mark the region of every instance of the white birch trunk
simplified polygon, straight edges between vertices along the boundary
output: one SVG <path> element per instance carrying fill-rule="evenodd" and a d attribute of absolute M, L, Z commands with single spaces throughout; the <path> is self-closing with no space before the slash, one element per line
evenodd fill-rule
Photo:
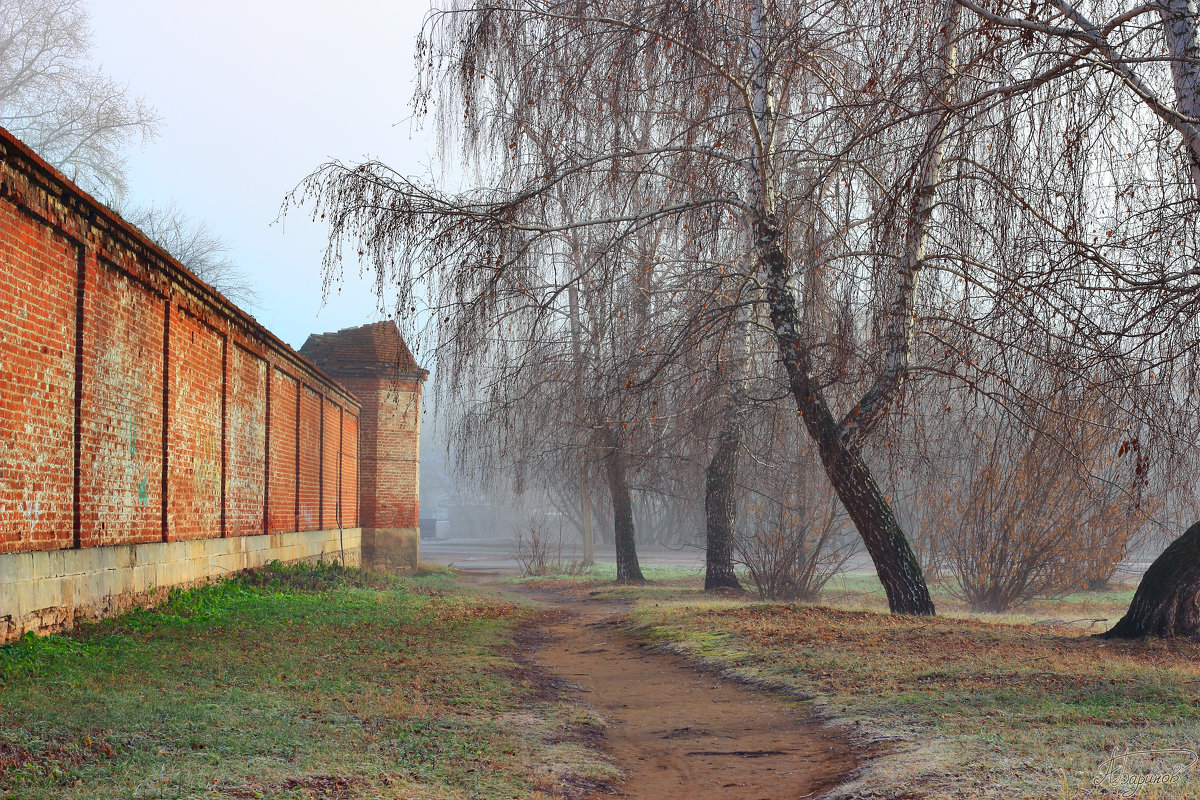
<path fill-rule="evenodd" d="M 1189 119 L 1184 121 L 1184 136 L 1188 149 L 1190 165 L 1190 177 L 1200 193 L 1200 127 L 1197 123 L 1200 119 L 1200 3 L 1195 0 L 1163 0 L 1160 11 L 1165 42 L 1171 61 L 1171 68 L 1178 112 Z"/>
<path fill-rule="evenodd" d="M 845 439 L 855 446 L 860 445 L 882 416 L 907 377 L 916 318 L 916 300 L 924 265 L 933 214 L 938 200 L 938 187 L 942 177 L 946 136 L 950 118 L 949 106 L 951 102 L 957 70 L 957 43 L 962 6 L 954 0 L 947 0 L 935 43 L 933 57 L 935 61 L 931 82 L 936 102 L 947 110 L 932 110 L 925 135 L 925 151 L 917 166 L 913 203 L 906 227 L 885 337 L 887 349 L 882 370 L 855 408 L 851 409 L 842 423 Z"/>

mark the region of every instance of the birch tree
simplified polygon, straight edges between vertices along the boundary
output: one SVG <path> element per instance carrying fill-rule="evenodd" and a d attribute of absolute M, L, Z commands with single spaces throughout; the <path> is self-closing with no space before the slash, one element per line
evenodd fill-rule
<path fill-rule="evenodd" d="M 1056 95 L 1056 117 L 1065 136 L 1057 149 L 1081 166 L 1074 181 L 1054 181 L 1071 196 L 1076 213 L 1057 216 L 1054 203 L 1042 209 L 1043 219 L 1055 217 L 1059 253 L 1075 250 L 1074 308 L 1085 310 L 1100 323 L 1083 341 L 1085 350 L 1119 353 L 1125 374 L 1138 376 L 1141 397 L 1156 394 L 1166 402 L 1129 403 L 1128 415 L 1156 434 L 1155 458 L 1181 456 L 1173 449 L 1195 443 L 1187 417 L 1194 414 L 1197 278 L 1197 220 L 1200 173 L 1200 10 L 1184 0 L 1157 0 L 1140 4 L 1099 0 L 1057 0 L 1031 4 L 960 2 L 1000 36 L 1007 37 L 1006 59 L 1022 84 L 1046 86 L 1045 96 Z M 1106 636 L 1200 635 L 1200 528 L 1192 526 L 1148 570 L 1125 617 Z M 1021 281 L 1020 292 L 1039 289 L 1033 281 Z M 1139 414 L 1138 407 L 1154 408 L 1157 414 Z"/>
<path fill-rule="evenodd" d="M 682 349 L 696 351 L 746 301 L 766 321 L 799 418 L 834 489 L 873 559 L 893 611 L 929 615 L 934 609 L 921 570 L 876 472 L 883 428 L 911 413 L 905 399 L 944 380 L 1032 425 L 1046 413 L 1073 414 L 1054 397 L 1038 401 L 1022 389 L 1033 369 L 1114 411 L 1093 422 L 1121 442 L 1147 431 L 1143 446 L 1182 465 L 1196 428 L 1197 258 L 1197 14 L 1173 0 L 1127 8 L 1102 0 L 1087 4 L 914 0 L 879 8 L 830 0 L 802 7 L 769 1 L 693 4 L 649 0 L 523 0 L 506 6 L 463 2 L 433 15 L 417 56 L 425 71 L 417 109 L 434 108 L 445 135 L 459 138 L 474 167 L 474 188 L 454 193 L 390 172 L 383 164 L 324 164 L 294 194 L 332 224 L 326 267 L 339 270 L 344 249 L 359 255 L 404 310 L 414 288 L 429 289 L 441 298 L 443 339 L 450 365 L 480 357 L 479 342 L 520 307 L 526 332 L 563 315 L 564 295 L 587 284 L 587 272 L 548 277 L 539 267 L 549 242 L 584 229 L 616 250 L 664 221 L 685 240 L 670 244 L 673 283 L 647 319 L 673 346 L 637 359 L 642 384 Z M 1194 529 L 1168 550 L 1116 635 L 1195 632 L 1200 536 Z M 705 259 L 686 239 L 744 252 L 741 260 Z M 547 212 L 546 196 L 557 196 L 571 213 Z"/>
<path fill-rule="evenodd" d="M 915 15 L 862 11 L 835 1 L 799 10 L 788 4 L 613 3 L 521 2 L 511 6 L 463 5 L 436 16 L 419 56 L 427 67 L 429 101 L 438 87 L 442 121 L 450 121 L 487 172 L 486 189 L 453 196 L 390 172 L 382 164 L 328 164 L 312 175 L 294 199 L 310 197 L 332 225 L 328 267 L 338 269 L 342 242 L 351 246 L 403 297 L 422 280 L 439 285 L 458 329 L 494 325 L 498 289 L 527 291 L 539 298 L 533 307 L 550 310 L 563 288 L 533 279 L 538 243 L 580 226 L 612 229 L 614 239 L 667 217 L 682 230 L 709 230 L 751 244 L 745 275 L 766 305 L 791 394 L 830 480 L 867 545 L 895 612 L 930 614 L 934 609 L 915 558 L 862 453 L 863 444 L 893 403 L 909 372 L 917 300 L 952 116 L 960 6 L 914 6 Z M 878 336 L 856 367 L 863 379 L 838 386 L 839 412 L 824 382 L 829 317 L 801 304 L 828 292 L 804 295 L 805 288 L 840 282 L 874 298 Z M 537 132 L 564 119 L 584 134 L 555 141 L 555 161 L 547 164 L 528 144 Z M 575 221 L 546 217 L 541 197 L 565 188 L 583 211 Z M 637 142 L 616 119 L 654 119 L 650 137 Z M 798 260 L 807 231 L 826 231 L 810 262 Z M 628 193 L 630 174 L 655 191 Z M 585 199 L 595 194 L 612 201 L 598 213 Z M 416 269 L 397 268 L 397 259 L 415 259 Z M 871 240 L 861 230 L 892 230 Z"/>

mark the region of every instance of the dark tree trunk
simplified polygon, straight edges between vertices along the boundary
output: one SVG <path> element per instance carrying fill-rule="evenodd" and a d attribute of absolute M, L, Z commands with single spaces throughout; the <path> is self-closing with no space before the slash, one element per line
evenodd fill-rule
<path fill-rule="evenodd" d="M 590 567 L 594 562 L 594 538 L 591 497 L 591 479 L 589 466 L 586 461 L 581 460 L 580 465 L 581 475 L 579 487 L 580 503 L 581 531 L 583 550 L 583 564 Z"/>
<path fill-rule="evenodd" d="M 1130 639 L 1151 636 L 1174 637 L 1200 637 L 1200 608 L 1197 603 L 1200 596 L 1200 523 L 1196 523 L 1170 545 L 1149 567 L 1142 579 L 1126 614 L 1113 628 L 1099 636 L 1110 639 Z"/>
<path fill-rule="evenodd" d="M 612 502 L 617 570 L 617 579 L 623 581 L 644 581 L 637 558 L 631 495 L 626 474 L 624 455 L 619 445 L 615 442 L 610 444 L 606 459 L 608 480 Z"/>
<path fill-rule="evenodd" d="M 724 427 L 719 435 L 716 450 L 706 470 L 706 489 L 705 502 L 706 524 L 706 562 L 705 591 L 727 588 L 738 589 L 743 588 L 735 575 L 733 559 L 734 549 L 734 523 L 736 511 L 737 459 L 738 439 L 736 422 L 731 420 Z"/>
<path fill-rule="evenodd" d="M 804 335 L 800 331 L 796 304 L 789 287 L 790 265 L 781 245 L 782 235 L 777 223 L 768 219 L 760 221 L 758 249 L 767 277 L 767 294 L 777 343 L 789 380 L 789 387 L 807 430 L 816 445 L 829 480 L 861 536 L 875 566 L 893 614 L 935 615 L 935 608 L 918 561 L 885 497 L 873 477 L 857 445 L 848 440 L 841 425 L 836 421 L 813 373 L 812 357 Z"/>
<path fill-rule="evenodd" d="M 805 422 L 817 445 L 824 467 L 833 487 L 861 536 L 887 594 L 890 609 L 894 614 L 935 615 L 935 609 L 918 560 L 888 502 L 875 481 L 859 450 L 844 444 L 826 408 L 824 413 L 805 414 Z"/>

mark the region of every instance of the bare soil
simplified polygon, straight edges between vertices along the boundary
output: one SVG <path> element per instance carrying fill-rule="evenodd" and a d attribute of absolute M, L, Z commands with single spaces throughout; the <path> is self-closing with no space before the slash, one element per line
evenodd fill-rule
<path fill-rule="evenodd" d="M 851 744 L 817 721 L 803 704 L 778 693 L 754 688 L 701 669 L 683 659 L 639 643 L 620 626 L 625 606 L 617 601 L 586 600 L 555 593 L 527 589 L 518 591 L 553 607 L 554 612 L 540 615 L 541 636 L 523 638 L 533 648 L 528 659 L 553 674 L 559 687 L 581 693 L 583 701 L 606 720 L 601 746 L 624 775 L 620 785 L 582 794 L 586 799 L 617 796 L 647 800 L 718 798 L 733 800 L 796 800 L 813 797 L 837 784 L 859 765 Z"/>

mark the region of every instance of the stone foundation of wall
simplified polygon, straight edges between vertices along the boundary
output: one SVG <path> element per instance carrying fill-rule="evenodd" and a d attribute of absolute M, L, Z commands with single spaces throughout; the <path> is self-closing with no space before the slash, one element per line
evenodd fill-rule
<path fill-rule="evenodd" d="M 362 528 L 362 563 L 367 568 L 386 572 L 405 573 L 414 571 L 418 567 L 420 539 L 418 527 L 408 528 Z"/>
<path fill-rule="evenodd" d="M 344 551 L 346 563 L 355 567 L 361 563 L 362 530 L 353 527 L 339 533 L 338 529 L 205 539 L 0 554 L 0 643 L 13 640 L 29 630 L 41 634 L 69 629 L 78 620 L 112 616 L 135 606 L 150 606 L 164 599 L 171 588 L 197 585 L 278 560 L 284 562 L 341 560 Z"/>

